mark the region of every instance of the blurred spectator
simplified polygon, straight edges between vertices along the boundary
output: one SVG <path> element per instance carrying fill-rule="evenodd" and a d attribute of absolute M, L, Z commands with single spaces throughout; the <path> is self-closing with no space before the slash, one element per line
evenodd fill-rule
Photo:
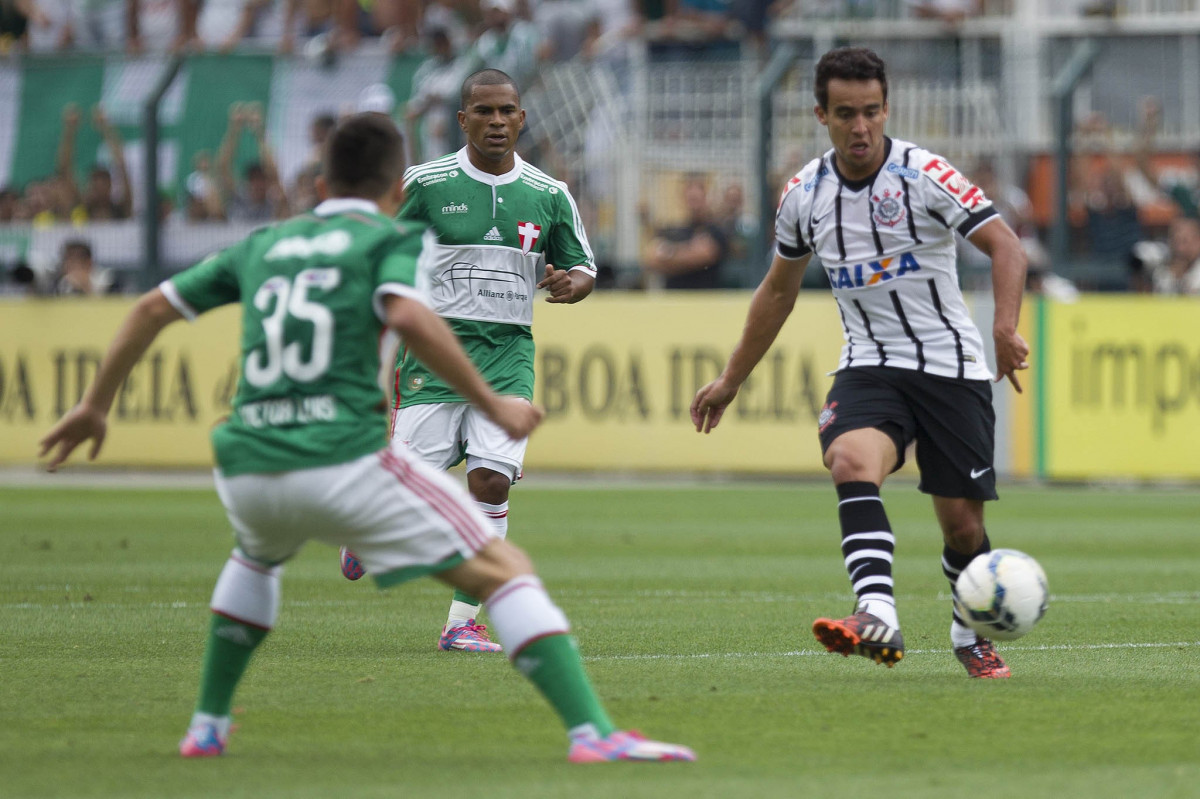
<path fill-rule="evenodd" d="M 228 127 L 218 153 L 216 166 L 219 190 L 226 218 L 231 221 L 262 222 L 285 218 L 289 215 L 288 201 L 282 186 L 272 152 L 265 139 L 262 113 L 257 104 L 234 103 L 231 107 Z M 234 161 L 243 130 L 248 130 L 256 140 L 259 159 L 244 166 L 242 182 L 236 182 L 234 176 Z"/>
<path fill-rule="evenodd" d="M 92 126 L 103 137 L 112 165 L 112 170 L 97 163 L 90 167 L 87 180 L 81 193 L 75 179 L 75 146 L 81 115 L 77 106 L 70 104 L 64 110 L 63 131 L 58 154 L 58 174 L 65 183 L 76 209 L 72 215 L 73 221 L 110 221 L 130 218 L 132 214 L 132 192 L 124 152 L 124 142 L 101 108 L 97 105 L 92 109 Z M 117 182 L 114 186 L 114 171 Z"/>
<path fill-rule="evenodd" d="M 721 198 L 715 211 L 715 221 L 723 231 L 728 245 L 728 260 L 733 261 L 744 261 L 749 255 L 749 245 L 751 238 L 756 232 L 756 226 L 753 217 L 746 212 L 744 188 L 741 183 L 736 181 L 727 185 L 721 194 Z"/>
<path fill-rule="evenodd" d="M 19 220 L 20 208 L 20 198 L 18 193 L 10 187 L 6 187 L 0 189 L 0 224 L 5 223 L 9 223 Z"/>
<path fill-rule="evenodd" d="M 978 15 L 980 9 L 978 0 L 905 0 L 911 15 L 918 18 L 939 20 L 950 25 L 956 25 L 968 18 Z"/>
<path fill-rule="evenodd" d="M 302 164 L 302 169 L 319 171 L 323 158 L 323 151 L 326 140 L 337 124 L 337 118 L 332 112 L 322 112 L 313 117 L 309 126 L 309 151 Z"/>
<path fill-rule="evenodd" d="M 57 6 L 53 14 L 58 24 L 57 43 L 58 49 L 105 50 L 123 50 L 133 55 L 149 52 L 164 52 L 179 45 L 187 35 L 190 13 L 188 6 L 201 0 L 47 0 Z"/>
<path fill-rule="evenodd" d="M 29 41 L 29 27 L 31 23 L 36 26 L 47 27 L 53 23 L 35 0 L 0 0 L 0 56 L 5 56 L 12 52 L 28 52 L 30 48 Z"/>
<path fill-rule="evenodd" d="M 413 77 L 412 92 L 405 111 L 405 132 L 413 150 L 411 163 L 421 163 L 457 150 L 460 137 L 456 114 L 460 104 L 459 94 L 464 73 L 462 64 L 457 61 L 449 33 L 440 29 L 433 29 L 428 34 L 430 54 L 418 67 Z"/>
<path fill-rule="evenodd" d="M 533 21 L 539 31 L 540 43 L 538 53 L 539 60 L 555 63 L 566 61 L 578 56 L 590 41 L 598 38 L 601 28 L 597 11 L 588 3 L 571 0 L 546 0 L 538 5 L 534 13 Z"/>
<path fill-rule="evenodd" d="M 1178 217 L 1171 222 L 1168 228 L 1167 242 L 1157 263 L 1153 263 L 1150 272 L 1150 285 L 1153 292 L 1159 294 L 1200 294 L 1200 219 L 1188 217 Z"/>
<path fill-rule="evenodd" d="M 1158 193 L 1146 180 L 1134 164 L 1121 156 L 1114 145 L 1111 127 L 1103 117 L 1096 113 L 1078 126 L 1077 134 L 1080 144 L 1071 166 L 1071 188 L 1073 215 L 1083 218 L 1090 252 L 1095 261 L 1110 264 L 1126 264 L 1135 244 L 1146 237 L 1139 211 L 1158 200 Z"/>
<path fill-rule="evenodd" d="M 1200 218 L 1200 154 L 1193 156 L 1190 168 L 1185 170 L 1156 169 L 1152 161 L 1157 135 L 1161 125 L 1161 103 L 1157 97 L 1147 97 L 1142 100 L 1141 107 L 1140 132 L 1137 156 L 1138 167 L 1146 178 L 1168 196 L 1183 214 L 1195 218 Z"/>
<path fill-rule="evenodd" d="M 99 268 L 94 263 L 91 245 L 84 239 L 71 239 L 63 244 L 55 293 L 61 296 L 74 295 L 101 295 L 116 291 L 118 287 L 111 270 Z"/>
<path fill-rule="evenodd" d="M 418 30 L 423 38 L 428 36 L 435 30 L 445 31 L 449 37 L 454 53 L 463 52 L 472 41 L 470 26 L 462 14 L 461 5 L 453 0 L 428 0 L 421 17 Z"/>
<path fill-rule="evenodd" d="M 644 264 L 645 270 L 663 279 L 663 286 L 668 289 L 713 289 L 722 287 L 722 267 L 726 259 L 728 246 L 724 232 L 716 222 L 707 198 L 707 181 L 703 175 L 689 173 L 681 184 L 685 215 L 682 225 L 658 228 L 650 242 Z"/>
<path fill-rule="evenodd" d="M 517 16 L 515 0 L 481 0 L 480 7 L 484 15 L 484 29 L 471 49 L 463 56 L 462 75 L 466 76 L 480 69 L 489 68 L 501 70 L 513 78 L 522 92 L 527 92 L 536 74 L 539 40 L 539 34 L 534 24 Z"/>
<path fill-rule="evenodd" d="M 184 217 L 187 222 L 223 221 L 225 217 L 219 189 L 213 170 L 210 154 L 205 150 L 196 153 L 193 159 L 193 171 L 186 176 L 184 188 Z"/>

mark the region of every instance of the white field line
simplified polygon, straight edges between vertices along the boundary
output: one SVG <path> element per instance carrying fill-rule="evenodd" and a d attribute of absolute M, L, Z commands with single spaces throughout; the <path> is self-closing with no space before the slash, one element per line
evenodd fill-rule
<path fill-rule="evenodd" d="M 553 597 L 595 605 L 631 604 L 655 600 L 678 600 L 690 602 L 815 603 L 846 600 L 846 595 L 835 592 L 820 594 L 792 594 L 781 592 L 680 590 L 663 589 L 636 591 L 595 591 L 576 589 L 557 589 L 551 591 Z M 1137 594 L 1091 594 L 1085 595 L 1051 594 L 1050 604 L 1095 604 L 1190 605 L 1200 602 L 1200 592 L 1173 592 Z M 35 609 L 56 610 L 87 607 L 169 608 L 184 609 L 208 606 L 206 602 L 153 602 L 90 600 L 69 599 L 62 602 L 34 602 L 0 603 L 0 610 L 15 609 Z M 387 601 L 384 596 L 372 590 L 368 598 L 352 598 L 332 600 L 283 600 L 283 607 L 310 608 L 339 607 L 376 607 Z M 67 596 L 85 594 L 90 590 L 86 585 L 40 584 L 8 590 L 13 592 L 58 593 Z M 933 601 L 950 602 L 950 594 L 940 593 L 935 596 L 901 594 L 896 598 L 901 602 L 915 603 Z M 407 589 L 405 596 L 441 594 L 440 590 L 432 587 Z M 121 593 L 140 593 L 149 590 L 146 586 L 125 586 Z"/>
<path fill-rule="evenodd" d="M 585 656 L 584 661 L 692 660 L 697 659 L 725 660 L 825 656 L 830 655 L 826 650 L 808 649 L 782 652 L 755 652 L 660 654 L 613 655 Z M 1004 643 L 1000 648 L 1006 652 L 1121 650 L 1174 648 L 1191 648 L 1200 647 L 1200 641 L 1179 642 L 1131 642 L 1096 644 L 1043 645 L 1033 646 Z M 951 648 L 909 649 L 904 654 L 951 654 Z"/>

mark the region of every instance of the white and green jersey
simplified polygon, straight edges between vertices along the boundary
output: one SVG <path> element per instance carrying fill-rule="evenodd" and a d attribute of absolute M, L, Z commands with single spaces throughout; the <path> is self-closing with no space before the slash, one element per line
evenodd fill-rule
<path fill-rule="evenodd" d="M 449 322 L 477 368 L 497 392 L 532 399 L 534 350 L 531 329 L 536 288 L 548 263 L 559 269 L 579 269 L 595 277 L 595 262 L 576 205 L 565 185 L 515 156 L 514 169 L 500 176 L 488 174 L 470 165 L 466 149 L 411 168 L 405 174 L 406 200 L 399 216 L 429 225 L 438 235 L 433 249 L 429 299 L 432 307 Z M 402 352 L 398 363 L 397 400 L 400 407 L 418 404 L 465 401 L 412 357 Z"/>
<path fill-rule="evenodd" d="M 224 304 L 242 303 L 241 372 L 230 418 L 215 428 L 212 437 L 216 462 L 226 476 L 311 468 L 351 461 L 385 446 L 388 440 L 386 400 L 377 382 L 379 345 L 383 329 L 383 295 L 394 294 L 426 302 L 420 276 L 428 271 L 420 260 L 426 227 L 410 221 L 397 222 L 380 214 L 374 203 L 350 198 L 324 201 L 314 211 L 255 231 L 249 237 L 162 283 L 160 288 L 175 308 L 188 319 Z"/>

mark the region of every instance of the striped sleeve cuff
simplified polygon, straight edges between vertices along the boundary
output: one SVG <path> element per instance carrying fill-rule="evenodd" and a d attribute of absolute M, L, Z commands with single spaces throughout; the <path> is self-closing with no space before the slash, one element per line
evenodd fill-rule
<path fill-rule="evenodd" d="M 189 322 L 194 322 L 199 315 L 195 308 L 182 298 L 174 284 L 170 279 L 161 282 L 158 287 L 170 304 Z"/>
<path fill-rule="evenodd" d="M 994 207 L 989 207 L 977 213 L 969 215 L 957 228 L 958 232 L 965 238 L 969 236 L 981 227 L 994 219 L 999 218 L 999 214 Z"/>
<path fill-rule="evenodd" d="M 777 244 L 776 250 L 781 257 L 791 260 L 797 260 L 812 252 L 811 248 L 802 242 L 796 246 L 788 245 L 781 242 Z"/>

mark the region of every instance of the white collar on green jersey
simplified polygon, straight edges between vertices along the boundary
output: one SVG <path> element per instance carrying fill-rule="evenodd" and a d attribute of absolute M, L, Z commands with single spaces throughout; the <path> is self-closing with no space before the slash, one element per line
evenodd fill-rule
<path fill-rule="evenodd" d="M 457 160 L 466 175 L 480 182 L 494 186 L 503 185 L 514 182 L 519 178 L 525 162 L 519 155 L 514 152 L 514 167 L 508 172 L 501 175 L 493 175 L 480 170 L 470 163 L 466 147 L 457 152 Z"/>
<path fill-rule="evenodd" d="M 313 213 L 319 216 L 328 216 L 336 214 L 358 211 L 379 214 L 379 209 L 375 202 L 359 198 L 331 198 L 322 202 L 313 209 Z"/>

